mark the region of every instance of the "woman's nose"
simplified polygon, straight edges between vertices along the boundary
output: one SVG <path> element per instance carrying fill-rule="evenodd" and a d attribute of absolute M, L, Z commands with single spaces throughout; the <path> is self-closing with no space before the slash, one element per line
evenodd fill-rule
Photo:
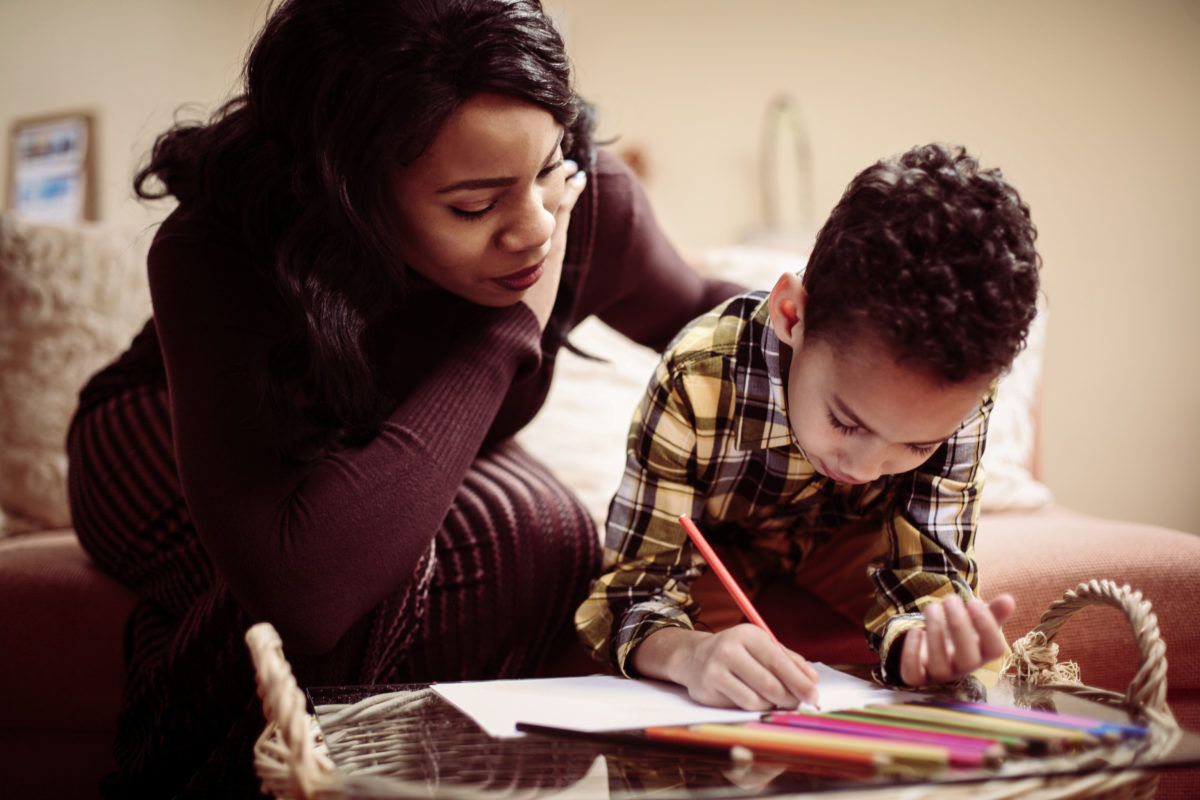
<path fill-rule="evenodd" d="M 554 230 L 555 216 L 545 205 L 543 194 L 539 187 L 534 187 L 524 198 L 500 232 L 498 239 L 499 247 L 515 253 L 538 248 L 548 242 Z"/>

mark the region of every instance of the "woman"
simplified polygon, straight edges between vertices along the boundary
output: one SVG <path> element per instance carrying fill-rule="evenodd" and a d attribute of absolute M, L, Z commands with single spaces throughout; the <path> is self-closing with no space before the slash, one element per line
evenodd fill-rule
<path fill-rule="evenodd" d="M 255 793 L 249 748 L 263 724 L 242 634 L 256 620 L 273 622 L 302 685 L 500 678 L 535 674 L 600 566 L 595 526 L 578 500 L 510 439 L 539 409 L 569 328 L 593 313 L 634 340 L 661 349 L 682 324 L 740 288 L 703 280 L 687 268 L 657 229 L 637 181 L 615 159 L 593 148 L 589 108 L 574 95 L 561 40 L 535 0 L 290 0 L 273 13 L 248 56 L 244 91 L 206 123 L 179 125 L 161 136 L 134 185 L 142 198 L 174 197 L 179 204 L 157 233 L 147 264 L 155 315 L 125 354 L 86 385 L 69 436 L 71 502 L 79 539 L 100 566 L 139 593 L 127 630 L 128 676 L 116 747 L 120 770 L 105 783 L 111 797 Z"/>

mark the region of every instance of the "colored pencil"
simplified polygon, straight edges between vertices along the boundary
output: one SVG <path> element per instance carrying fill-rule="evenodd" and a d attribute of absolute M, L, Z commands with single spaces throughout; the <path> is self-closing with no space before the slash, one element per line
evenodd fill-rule
<path fill-rule="evenodd" d="M 944 747 L 877 739 L 826 732 L 815 732 L 751 722 L 742 724 L 725 724 L 713 723 L 696 725 L 691 728 L 699 733 L 727 737 L 756 752 L 760 749 L 779 748 L 779 752 L 803 754 L 812 751 L 824 753 L 839 751 L 885 757 L 889 761 L 927 772 L 942 771 L 949 765 L 949 755 Z"/>
<path fill-rule="evenodd" d="M 985 714 L 1008 718 L 1028 720 L 1054 726 L 1075 728 L 1085 730 L 1104 740 L 1113 740 L 1123 738 L 1140 738 L 1146 735 L 1147 728 L 1139 725 L 1099 720 L 1056 712 L 1034 709 L 997 706 L 985 703 L 931 699 L 927 704 L 974 713 Z"/>
<path fill-rule="evenodd" d="M 778 642 L 776 637 L 727 568 L 690 517 L 686 514 L 679 517 L 680 523 L 707 563 L 722 583 L 746 618 L 766 632 Z"/>
<path fill-rule="evenodd" d="M 1098 742 L 1097 738 L 1086 731 L 1052 726 L 1037 722 L 1004 718 L 998 716 L 975 714 L 963 711 L 924 704 L 890 704 L 891 709 L 907 717 L 943 722 L 951 725 L 997 732 L 1007 733 L 1029 739 L 1058 742 L 1068 745 L 1093 745 Z M 868 705 L 869 709 L 878 709 L 877 705 Z"/>
<path fill-rule="evenodd" d="M 770 724 L 813 730 L 829 731 L 872 738 L 913 742 L 946 747 L 951 765 L 959 766 L 975 766 L 994 765 L 1003 759 L 1005 752 L 1003 745 L 996 741 L 944 732 L 935 732 L 903 726 L 889 726 L 861 720 L 850 720 L 832 717 L 826 715 L 801 712 L 765 713 L 763 721 Z"/>
<path fill-rule="evenodd" d="M 673 741 L 662 739 L 653 739 L 635 732 L 595 731 L 548 726 L 525 722 L 517 722 L 515 726 L 518 731 L 547 737 L 569 739 L 639 749 L 653 749 L 680 754 L 728 760 L 737 764 L 746 764 L 754 761 L 753 752 L 744 746 L 699 741 L 695 742 Z"/>
<path fill-rule="evenodd" d="M 927 730 L 931 733 L 943 733 L 990 742 L 999 742 L 1006 752 L 1016 754 L 1048 752 L 1042 740 L 1031 742 L 1011 734 L 1006 734 L 971 728 L 954 727 L 938 723 L 912 719 L 901 715 L 876 714 L 868 709 L 845 709 L 840 711 L 827 711 L 827 715 L 838 720 L 850 720 L 872 724 L 883 727 L 905 730 Z"/>
<path fill-rule="evenodd" d="M 756 758 L 763 755 L 766 759 L 779 758 L 785 763 L 823 767 L 860 775 L 873 773 L 887 769 L 894 763 L 886 754 L 869 750 L 844 748 L 829 744 L 776 741 L 746 736 L 747 731 L 742 724 L 710 724 L 693 726 L 651 726 L 644 730 L 649 739 L 727 747 L 739 745 L 752 751 Z"/>

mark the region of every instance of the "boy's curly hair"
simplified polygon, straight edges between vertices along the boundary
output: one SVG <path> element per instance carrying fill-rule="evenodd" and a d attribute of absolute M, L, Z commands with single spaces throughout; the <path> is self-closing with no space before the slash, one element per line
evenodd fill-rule
<path fill-rule="evenodd" d="M 866 332 L 880 336 L 894 351 L 898 361 L 910 361 L 948 382 L 1005 372 L 1021 349 L 1036 311 L 1041 259 L 1034 247 L 1036 232 L 1028 207 L 998 169 L 980 170 L 977 160 L 958 147 L 929 144 L 880 161 L 856 176 L 820 231 L 802 281 L 808 293 L 804 317 L 805 335 L 843 343 Z"/>

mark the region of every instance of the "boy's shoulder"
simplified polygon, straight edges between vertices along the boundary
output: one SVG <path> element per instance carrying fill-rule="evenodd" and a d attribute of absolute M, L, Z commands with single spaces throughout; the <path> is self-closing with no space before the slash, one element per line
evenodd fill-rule
<path fill-rule="evenodd" d="M 687 324 L 676 336 L 664 351 L 663 362 L 673 369 L 687 370 L 706 360 L 733 358 L 747 347 L 755 347 L 762 337 L 763 326 L 769 326 L 768 291 L 754 289 L 732 297 Z"/>
<path fill-rule="evenodd" d="M 757 290 L 735 295 L 685 326 L 665 351 L 657 367 L 641 421 L 644 431 L 654 431 L 652 438 L 678 439 L 693 435 L 704 441 L 702 460 L 718 460 L 735 451 L 741 453 L 787 444 L 790 434 L 785 408 L 779 341 L 771 325 L 767 291 Z"/>

